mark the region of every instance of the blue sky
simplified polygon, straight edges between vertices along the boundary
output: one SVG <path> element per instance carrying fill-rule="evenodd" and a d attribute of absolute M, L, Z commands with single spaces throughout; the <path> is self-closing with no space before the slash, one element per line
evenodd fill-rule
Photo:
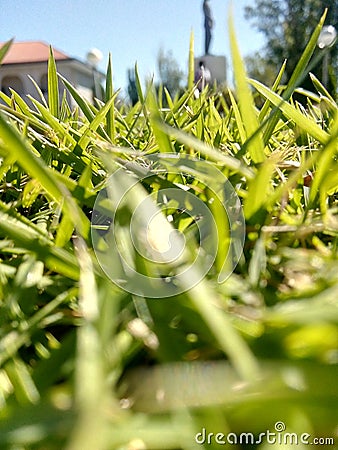
<path fill-rule="evenodd" d="M 125 87 L 127 83 L 127 69 L 134 66 L 137 60 L 142 79 L 155 73 L 156 78 L 156 59 L 160 46 L 165 50 L 171 50 L 182 69 L 186 71 L 190 31 L 194 30 L 195 40 L 195 55 L 200 56 L 203 52 L 204 30 L 203 25 L 202 0 L 46 0 L 0 0 L 0 41 L 5 41 L 14 36 L 17 41 L 28 40 L 43 40 L 71 56 L 84 60 L 89 49 L 95 47 L 101 50 L 104 56 L 99 68 L 105 71 L 108 53 L 112 53 L 115 87 Z M 242 54 L 247 55 L 260 48 L 263 44 L 262 38 L 243 17 L 244 6 L 252 4 L 254 0 L 233 0 L 233 7 L 238 38 Z M 230 0 L 211 0 L 211 7 L 215 22 L 213 33 L 213 39 L 210 50 L 213 54 L 229 56 L 227 25 Z"/>

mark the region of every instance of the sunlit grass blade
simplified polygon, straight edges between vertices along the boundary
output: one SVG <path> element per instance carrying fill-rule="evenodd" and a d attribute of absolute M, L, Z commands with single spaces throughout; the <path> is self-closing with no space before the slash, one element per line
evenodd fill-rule
<path fill-rule="evenodd" d="M 14 387 L 14 391 L 17 399 L 22 405 L 31 403 L 35 404 L 39 401 L 40 397 L 39 393 L 37 389 L 26 364 L 25 364 L 18 356 L 7 362 L 4 368 L 9 379 Z"/>
<path fill-rule="evenodd" d="M 175 137 L 178 141 L 195 150 L 208 159 L 217 163 L 222 164 L 232 170 L 238 172 L 242 174 L 248 179 L 254 178 L 254 172 L 251 168 L 247 166 L 237 159 L 228 155 L 226 155 L 218 150 L 206 144 L 193 136 L 183 132 L 181 130 L 170 127 L 162 122 L 158 122 L 158 125 L 169 135 Z"/>
<path fill-rule="evenodd" d="M 233 366 L 241 378 L 248 382 L 252 382 L 256 380 L 259 374 L 259 365 L 255 357 L 244 340 L 233 327 L 226 313 L 220 311 L 217 307 L 217 298 L 213 298 L 210 289 L 207 285 L 206 281 L 202 281 L 199 285 L 189 291 L 189 295 L 191 300 L 218 341 L 221 348 L 229 358 Z"/>
<path fill-rule="evenodd" d="M 109 58 L 106 79 L 106 87 L 105 94 L 106 98 L 105 99 L 106 103 L 112 98 L 114 93 L 113 84 L 113 76 L 112 61 L 111 54 L 109 54 Z M 113 104 L 109 110 L 106 117 L 106 128 L 107 134 L 113 144 L 115 141 L 115 108 Z"/>
<path fill-rule="evenodd" d="M 147 96 L 147 106 L 150 113 L 150 122 L 152 126 L 153 130 L 158 146 L 160 152 L 169 153 L 173 153 L 172 145 L 168 134 L 163 131 L 158 125 L 161 120 L 161 118 L 154 91 L 150 89 Z"/>
<path fill-rule="evenodd" d="M 83 240 L 78 238 L 75 245 L 80 268 L 80 309 L 84 323 L 78 328 L 77 343 L 75 392 L 76 406 L 78 417 L 66 450 L 91 449 L 95 448 L 99 450 L 106 448 L 105 441 L 105 433 L 104 403 L 107 396 L 104 369 L 103 351 L 97 326 L 99 315 L 99 297 L 91 258 Z"/>
<path fill-rule="evenodd" d="M 329 100 L 330 104 L 332 107 L 337 109 L 337 104 L 326 88 L 318 79 L 314 74 L 310 73 L 310 76 L 311 80 L 318 92 Z"/>
<path fill-rule="evenodd" d="M 135 72 L 135 77 L 136 87 L 139 99 L 142 105 L 143 104 L 144 104 L 145 99 L 143 93 L 142 87 L 138 71 L 138 66 L 136 62 L 134 70 Z"/>
<path fill-rule="evenodd" d="M 31 97 L 29 97 L 36 108 L 40 113 L 45 122 L 49 125 L 51 129 L 60 134 L 60 138 L 64 138 L 68 140 L 74 148 L 76 144 L 76 141 L 65 126 L 53 115 L 51 113 L 46 107 L 35 99 Z"/>
<path fill-rule="evenodd" d="M 275 80 L 271 89 L 274 92 L 276 92 L 278 88 L 279 87 L 286 68 L 287 61 L 285 60 L 282 65 Z M 264 104 L 259 114 L 259 119 L 260 123 L 262 123 L 268 112 L 271 104 L 269 100 L 265 100 Z"/>
<path fill-rule="evenodd" d="M 78 143 L 78 144 L 82 149 L 86 149 L 91 139 L 90 133 L 97 131 L 102 137 L 106 137 L 105 135 L 105 131 L 102 125 L 106 117 L 114 106 L 115 98 L 116 100 L 117 93 L 115 93 L 103 106 L 97 113 L 91 122 L 87 130 L 82 135 Z"/>
<path fill-rule="evenodd" d="M 20 164 L 31 176 L 36 178 L 48 193 L 59 202 L 63 194 L 59 184 L 54 179 L 49 170 L 45 167 L 40 158 L 36 157 L 36 152 L 22 137 L 19 132 L 9 125 L 0 112 L 0 137 L 2 138 L 6 151 L 16 157 Z"/>
<path fill-rule="evenodd" d="M 277 158 L 271 155 L 258 169 L 258 171 L 254 179 L 249 182 L 248 191 L 247 197 L 245 198 L 244 205 L 244 210 L 245 216 L 248 220 L 261 209 L 265 207 L 267 199 L 269 198 L 269 194 L 271 190 L 271 181 L 272 175 L 276 167 Z"/>
<path fill-rule="evenodd" d="M 59 96 L 58 79 L 56 65 L 52 47 L 50 47 L 50 54 L 48 64 L 48 100 L 50 113 L 57 118 L 59 117 Z"/>
<path fill-rule="evenodd" d="M 332 127 L 327 144 L 321 151 L 321 153 L 317 161 L 317 167 L 311 187 L 309 200 L 311 206 L 313 203 L 319 192 L 322 198 L 324 195 L 325 200 L 321 202 L 323 207 L 326 209 L 325 205 L 326 195 L 327 193 L 322 190 L 325 186 L 325 178 L 329 173 L 331 168 L 335 162 L 333 158 L 337 152 L 338 123 L 338 113 L 337 111 Z"/>
<path fill-rule="evenodd" d="M 291 96 L 294 91 L 299 85 L 305 76 L 308 70 L 308 65 L 313 54 L 317 46 L 319 35 L 324 23 L 327 13 L 326 9 L 321 18 L 319 23 L 315 29 L 311 37 L 288 82 L 285 90 L 282 97 L 286 101 L 290 99 Z M 281 116 L 281 112 L 277 109 L 272 117 L 269 122 L 264 132 L 264 141 L 268 142 Z"/>
<path fill-rule="evenodd" d="M 231 104 L 236 122 L 241 143 L 244 144 L 246 140 L 246 134 L 243 122 L 242 123 L 240 112 L 237 104 L 233 94 L 230 89 L 228 91 Z"/>
<path fill-rule="evenodd" d="M 254 80 L 250 80 L 251 84 L 267 99 L 284 114 L 287 118 L 292 120 L 296 125 L 323 144 L 327 143 L 329 136 L 310 116 L 304 115 L 301 111 L 274 92 L 259 82 Z"/>
<path fill-rule="evenodd" d="M 3 235 L 10 237 L 17 245 L 35 254 L 43 261 L 49 269 L 76 280 L 78 277 L 78 268 L 76 262 L 76 260 L 72 254 L 62 249 L 57 248 L 47 239 L 38 234 L 34 229 L 7 214 L 3 212 L 0 212 L 0 230 L 2 230 Z"/>
<path fill-rule="evenodd" d="M 94 119 L 95 115 L 93 111 L 96 110 L 93 106 L 89 104 L 87 100 L 86 101 L 77 90 L 63 77 L 59 74 L 59 76 L 66 88 L 72 96 L 78 105 L 80 109 L 89 122 L 90 122 Z"/>
<path fill-rule="evenodd" d="M 45 108 L 48 108 L 48 105 L 45 96 L 42 91 L 40 87 L 36 81 L 35 82 L 34 78 L 29 75 L 28 76 L 29 78 L 33 84 L 39 96 L 41 101 Z"/>
<path fill-rule="evenodd" d="M 254 163 L 259 163 L 265 160 L 263 139 L 260 131 L 259 130 L 259 125 L 253 97 L 248 84 L 246 72 L 244 64 L 240 54 L 235 33 L 233 20 L 230 16 L 229 25 L 230 44 L 236 88 L 236 94 L 238 98 L 239 108 L 244 128 L 246 132 L 246 139 L 248 140 L 247 149 Z"/>
<path fill-rule="evenodd" d="M 190 36 L 189 51 L 188 70 L 188 89 L 189 91 L 193 89 L 194 83 L 194 33 L 195 32 L 191 31 Z"/>
<path fill-rule="evenodd" d="M 324 13 L 309 40 L 304 51 L 295 68 L 286 87 L 286 89 L 283 98 L 286 99 L 290 98 L 294 90 L 298 85 L 301 81 L 306 73 L 307 67 L 316 48 L 318 44 L 318 39 L 327 15 L 327 9 L 325 9 Z"/>
<path fill-rule="evenodd" d="M 12 38 L 12 39 L 6 42 L 1 46 L 0 51 L 0 66 L 2 62 L 2 61 L 8 52 L 11 46 L 14 41 L 14 38 Z"/>
<path fill-rule="evenodd" d="M 32 112 L 25 101 L 22 98 L 19 94 L 12 89 L 10 87 L 10 91 L 13 99 L 16 105 L 17 109 L 19 109 L 22 114 L 27 118 L 34 118 L 34 116 Z"/>
<path fill-rule="evenodd" d="M 77 289 L 72 288 L 70 291 L 66 291 L 59 295 L 42 308 L 31 317 L 30 317 L 23 330 L 17 331 L 13 331 L 3 337 L 0 341 L 0 368 L 9 359 L 13 358 L 18 350 L 25 345 L 29 345 L 32 335 L 36 331 L 43 320 L 50 315 L 62 304 L 72 299 L 77 294 Z"/>

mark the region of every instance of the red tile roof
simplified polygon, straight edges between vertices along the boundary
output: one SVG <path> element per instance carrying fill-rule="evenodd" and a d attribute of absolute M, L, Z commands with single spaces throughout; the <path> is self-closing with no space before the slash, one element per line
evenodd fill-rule
<path fill-rule="evenodd" d="M 41 41 L 27 41 L 25 42 L 17 42 L 13 43 L 5 57 L 2 62 L 3 65 L 7 64 L 28 63 L 41 62 L 48 61 L 49 55 L 49 45 Z M 64 53 L 55 49 L 53 49 L 55 60 L 61 60 L 70 59 L 70 57 Z M 3 44 L 0 43 L 0 49 Z"/>

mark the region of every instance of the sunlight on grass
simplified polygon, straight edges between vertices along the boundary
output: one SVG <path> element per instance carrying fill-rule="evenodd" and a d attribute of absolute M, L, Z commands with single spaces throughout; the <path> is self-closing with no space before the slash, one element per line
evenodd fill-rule
<path fill-rule="evenodd" d="M 58 71 L 51 48 L 48 69 L 48 102 L 39 91 L 40 100 L 27 100 L 14 91 L 0 94 L 0 446 L 9 450 L 198 449 L 202 430 L 215 434 L 276 431 L 277 424 L 286 426 L 286 432 L 337 438 L 338 290 L 337 147 L 338 125 L 337 105 L 318 79 L 312 76 L 313 92 L 302 92 L 304 104 L 298 103 L 294 94 L 304 76 L 309 72 L 325 14 L 316 28 L 287 86 L 281 85 L 285 62 L 271 88 L 255 80 L 248 80 L 231 19 L 229 28 L 236 89 L 226 92 L 206 88 L 197 99 L 194 95 L 194 35 L 190 37 L 187 89 L 173 99 L 164 86 L 156 90 L 151 82 L 144 90 L 135 65 L 135 79 L 139 100 L 134 106 L 121 103 L 113 85 L 113 62 L 109 56 L 103 100 L 91 105 Z M 72 110 L 66 95 L 58 97 L 60 83 L 77 105 Z M 0 49 L 0 63 L 11 45 L 10 41 Z M 266 449 L 265 442 L 252 448 Z"/>

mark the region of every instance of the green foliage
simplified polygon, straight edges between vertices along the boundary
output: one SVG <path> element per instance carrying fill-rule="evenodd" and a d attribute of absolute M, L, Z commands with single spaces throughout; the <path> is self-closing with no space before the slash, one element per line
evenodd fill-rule
<path fill-rule="evenodd" d="M 172 97 L 180 91 L 181 87 L 181 83 L 183 79 L 183 73 L 173 55 L 172 51 L 165 52 L 163 48 L 161 48 L 158 53 L 157 61 L 159 74 L 162 85 L 167 89 L 169 93 Z"/>
<path fill-rule="evenodd" d="M 315 76 L 311 93 L 303 93 L 307 107 L 295 102 L 294 93 L 297 83 L 307 72 L 323 19 L 311 38 L 287 87 L 281 85 L 284 65 L 270 88 L 257 80 L 247 80 L 231 23 L 231 46 L 237 91 L 229 94 L 230 107 L 220 94 L 206 89 L 196 100 L 190 74 L 189 89 L 174 98 L 164 90 L 168 107 L 161 108 L 163 97 L 151 85 L 143 90 L 135 67 L 135 87 L 139 100 L 128 109 L 116 109 L 112 78 L 112 63 L 109 59 L 105 101 L 92 106 L 65 80 L 57 74 L 52 52 L 49 63 L 48 103 L 43 99 L 29 104 L 12 90 L 10 98 L 1 92 L 0 116 L 0 448 L 9 450 L 98 449 L 200 449 L 194 438 L 204 428 L 210 433 L 275 432 L 275 423 L 284 421 L 287 432 L 337 438 L 338 286 L 337 156 L 338 107 Z M 116 210 L 116 245 L 112 245 L 108 263 L 123 281 L 133 267 L 149 278 L 162 273 L 177 273 L 178 267 L 174 263 L 154 264 L 151 259 L 134 249 L 129 234 L 134 225 L 138 239 L 144 232 L 143 216 L 134 224 L 132 216 L 141 201 L 152 199 L 151 210 L 162 212 L 153 233 L 158 245 L 167 244 L 165 230 L 179 229 L 187 241 L 181 265 L 193 262 L 200 246 L 195 230 L 202 218 L 194 210 L 189 195 L 206 207 L 214 219 L 215 236 L 206 234 L 208 244 L 218 235 L 218 250 L 206 275 L 200 280 L 198 267 L 179 279 L 184 289 L 194 278 L 200 283 L 169 298 L 156 298 L 128 292 L 115 285 L 103 270 L 94 251 L 94 230 L 99 229 L 99 243 L 104 245 L 112 210 Z M 229 247 L 230 225 L 221 203 L 214 194 L 215 186 L 221 184 L 223 196 L 227 196 L 219 174 L 227 178 L 242 202 L 246 223 L 244 248 L 233 274 L 223 278 Z M 57 84 L 62 83 L 77 105 L 72 111 L 65 97 L 60 101 Z M 179 190 L 182 204 L 163 196 L 163 189 Z M 118 206 L 114 202 L 130 183 L 135 184 L 131 194 Z M 97 200 L 107 214 L 100 223 L 95 214 Z M 260 99 L 260 111 L 253 104 L 253 94 Z M 128 256 L 122 262 L 118 249 Z M 214 441 L 204 448 L 218 448 Z M 107 183 L 113 174 L 114 185 Z"/>
<path fill-rule="evenodd" d="M 246 7 L 246 17 L 252 21 L 254 26 L 266 37 L 266 45 L 264 49 L 264 57 L 267 62 L 267 68 L 272 64 L 275 67 L 279 67 L 282 61 L 287 59 L 286 74 L 288 80 L 290 79 L 310 37 L 313 31 L 324 11 L 327 8 L 326 24 L 336 25 L 338 17 L 338 8 L 336 0 L 306 0 L 302 1 L 294 0 L 285 0 L 279 1 L 267 0 L 255 0 L 254 4 Z M 336 95 L 336 79 L 338 75 L 338 55 L 337 46 L 330 48 L 332 76 L 329 87 L 330 93 Z M 323 70 L 322 66 L 323 62 L 316 62 L 311 70 L 321 79 Z M 303 87 L 310 90 L 312 85 L 310 79 L 306 78 L 302 83 Z"/>

